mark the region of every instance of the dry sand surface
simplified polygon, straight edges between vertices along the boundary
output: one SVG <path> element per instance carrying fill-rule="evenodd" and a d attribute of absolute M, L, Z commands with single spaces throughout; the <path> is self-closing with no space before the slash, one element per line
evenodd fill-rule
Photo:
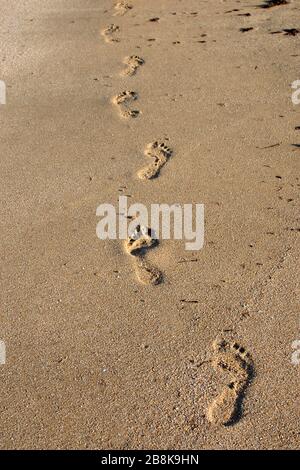
<path fill-rule="evenodd" d="M 295 449 L 300 447 L 299 366 L 292 364 L 292 342 L 300 339 L 299 278 L 299 210 L 300 106 L 293 105 L 291 83 L 299 78 L 300 0 L 268 8 L 263 0 L 136 0 L 121 2 L 110 0 L 1 0 L 1 56 L 0 77 L 7 85 L 7 105 L 0 105 L 1 275 L 0 339 L 6 343 L 7 361 L 0 368 L 0 446 L 4 449 L 42 448 L 159 449 Z M 205 245 L 201 251 L 186 251 L 183 240 L 163 240 L 153 249 L 148 238 L 143 247 L 117 240 L 100 241 L 96 235 L 96 207 L 103 202 L 117 205 L 119 195 L 127 195 L 133 203 L 203 203 L 205 207 Z M 147 249 L 147 257 L 139 256 L 141 248 Z"/>

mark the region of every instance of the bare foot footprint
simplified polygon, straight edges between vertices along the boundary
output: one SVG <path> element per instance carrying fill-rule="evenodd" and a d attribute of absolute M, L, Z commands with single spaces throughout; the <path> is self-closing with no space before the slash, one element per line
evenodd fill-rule
<path fill-rule="evenodd" d="M 228 373 L 229 380 L 227 384 L 220 394 L 210 405 L 207 412 L 207 418 L 211 423 L 219 425 L 231 425 L 239 419 L 241 412 L 241 403 L 242 399 L 253 373 L 253 362 L 248 352 L 236 342 L 229 343 L 223 339 L 214 341 L 213 347 L 214 351 L 213 364 L 215 370 Z"/>
<path fill-rule="evenodd" d="M 116 24 L 111 24 L 101 32 L 101 34 L 104 38 L 104 40 L 108 43 L 116 42 L 120 42 L 120 39 L 115 37 L 115 34 L 119 32 L 120 30 L 119 26 L 115 25 Z"/>
<path fill-rule="evenodd" d="M 137 225 L 136 229 L 130 238 L 125 242 L 125 246 L 127 253 L 137 258 L 136 259 L 136 270 L 138 279 L 144 284 L 149 284 L 156 285 L 161 283 L 163 279 L 162 273 L 155 267 L 145 260 L 145 255 L 146 251 L 151 248 L 157 246 L 158 240 L 152 236 L 152 232 L 151 229 Z"/>
<path fill-rule="evenodd" d="M 145 155 L 153 159 L 154 161 L 150 165 L 143 169 L 138 172 L 139 178 L 144 179 L 152 179 L 158 176 L 161 169 L 172 155 L 172 151 L 164 142 L 157 142 L 152 143 L 147 146 L 145 151 Z"/>
<path fill-rule="evenodd" d="M 120 112 L 121 116 L 127 118 L 131 117 L 133 118 L 137 117 L 140 113 L 140 111 L 130 109 L 129 104 L 136 100 L 138 96 L 136 92 L 132 91 L 124 91 L 113 98 L 113 103 L 119 107 Z"/>
<path fill-rule="evenodd" d="M 114 8 L 115 9 L 115 13 L 114 16 L 122 16 L 126 14 L 127 12 L 133 8 L 133 6 L 129 4 L 125 1 L 121 1 L 116 4 Z"/>
<path fill-rule="evenodd" d="M 135 75 L 139 67 L 143 65 L 144 64 L 144 60 L 141 57 L 134 55 L 125 58 L 124 63 L 127 67 L 125 69 L 122 73 L 122 75 L 131 76 Z"/>

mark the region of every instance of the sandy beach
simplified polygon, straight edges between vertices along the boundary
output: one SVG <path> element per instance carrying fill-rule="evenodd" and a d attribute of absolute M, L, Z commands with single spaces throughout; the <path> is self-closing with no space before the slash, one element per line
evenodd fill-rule
<path fill-rule="evenodd" d="M 0 341 L 7 352 L 0 369 L 0 449 L 300 449 L 300 294 L 299 271 L 300 105 L 292 98 L 294 81 L 299 80 L 300 1 L 276 2 L 257 0 L 66 0 L 2 0 L 0 81 L 6 86 L 0 108 L 1 265 Z M 139 242 L 97 238 L 97 207 L 104 203 L 118 207 L 119 196 L 126 196 L 130 204 L 203 204 L 205 208 L 204 248 L 186 251 L 184 240 L 160 239 L 155 245 L 149 233 Z"/>

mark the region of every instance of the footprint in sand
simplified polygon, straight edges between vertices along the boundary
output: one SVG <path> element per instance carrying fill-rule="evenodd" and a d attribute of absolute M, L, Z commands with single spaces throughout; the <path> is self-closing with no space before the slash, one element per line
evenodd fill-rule
<path fill-rule="evenodd" d="M 115 9 L 115 13 L 114 16 L 122 16 L 124 15 L 133 8 L 133 6 L 129 4 L 125 1 L 123 1 L 117 3 L 114 8 Z"/>
<path fill-rule="evenodd" d="M 128 254 L 136 258 L 136 271 L 138 279 L 144 284 L 149 284 L 156 285 L 161 283 L 163 279 L 162 273 L 155 267 L 150 264 L 145 258 L 145 255 L 148 249 L 152 248 L 158 245 L 158 240 L 152 236 L 152 230 L 146 227 L 142 227 L 138 225 L 135 230 L 131 237 L 125 242 L 125 248 Z"/>
<path fill-rule="evenodd" d="M 138 96 L 136 92 L 132 91 L 124 91 L 113 98 L 113 103 L 118 106 L 121 116 L 126 118 L 133 117 L 131 118 L 136 118 L 140 113 L 140 111 L 130 109 L 130 104 L 137 99 Z"/>
<path fill-rule="evenodd" d="M 120 39 L 115 37 L 115 34 L 119 32 L 120 30 L 119 26 L 115 25 L 116 24 L 111 24 L 101 32 L 101 34 L 104 38 L 104 40 L 108 43 L 116 42 L 120 42 Z"/>
<path fill-rule="evenodd" d="M 210 405 L 207 412 L 207 418 L 211 423 L 219 425 L 231 425 L 239 419 L 241 412 L 241 402 L 246 389 L 253 375 L 253 362 L 248 352 L 236 342 L 229 343 L 223 339 L 218 339 L 213 343 L 214 356 L 212 361 L 215 371 L 227 372 L 229 379 L 228 383 L 220 394 Z"/>
<path fill-rule="evenodd" d="M 144 179 L 152 179 L 158 176 L 162 167 L 163 167 L 171 156 L 172 156 L 173 152 L 165 143 L 157 141 L 147 145 L 145 152 L 145 155 L 153 159 L 153 162 L 145 168 L 139 171 L 138 174 L 139 178 Z"/>
<path fill-rule="evenodd" d="M 127 76 L 131 76 L 135 75 L 139 67 L 143 65 L 146 62 L 141 57 L 134 55 L 132 56 L 127 57 L 124 59 L 124 63 L 126 66 L 125 70 L 121 74 Z"/>

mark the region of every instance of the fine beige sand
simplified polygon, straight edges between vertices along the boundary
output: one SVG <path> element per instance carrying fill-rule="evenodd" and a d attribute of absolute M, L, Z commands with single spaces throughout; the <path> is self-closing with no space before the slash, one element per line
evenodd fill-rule
<path fill-rule="evenodd" d="M 1 275 L 0 339 L 6 344 L 6 364 L 0 366 L 0 448 L 11 449 L 300 449 L 300 366 L 292 363 L 292 342 L 300 340 L 299 269 L 300 106 L 293 105 L 291 84 L 299 78 L 300 1 L 270 7 L 262 0 L 83 0 L 1 0 L 1 54 L 0 77 L 7 85 L 7 105 L 0 105 Z M 201 251 L 186 251 L 183 240 L 161 240 L 156 247 L 149 235 L 139 243 L 96 238 L 96 209 L 100 203 L 118 204 L 119 195 L 127 195 L 131 203 L 203 203 L 205 207 L 205 245 Z"/>

